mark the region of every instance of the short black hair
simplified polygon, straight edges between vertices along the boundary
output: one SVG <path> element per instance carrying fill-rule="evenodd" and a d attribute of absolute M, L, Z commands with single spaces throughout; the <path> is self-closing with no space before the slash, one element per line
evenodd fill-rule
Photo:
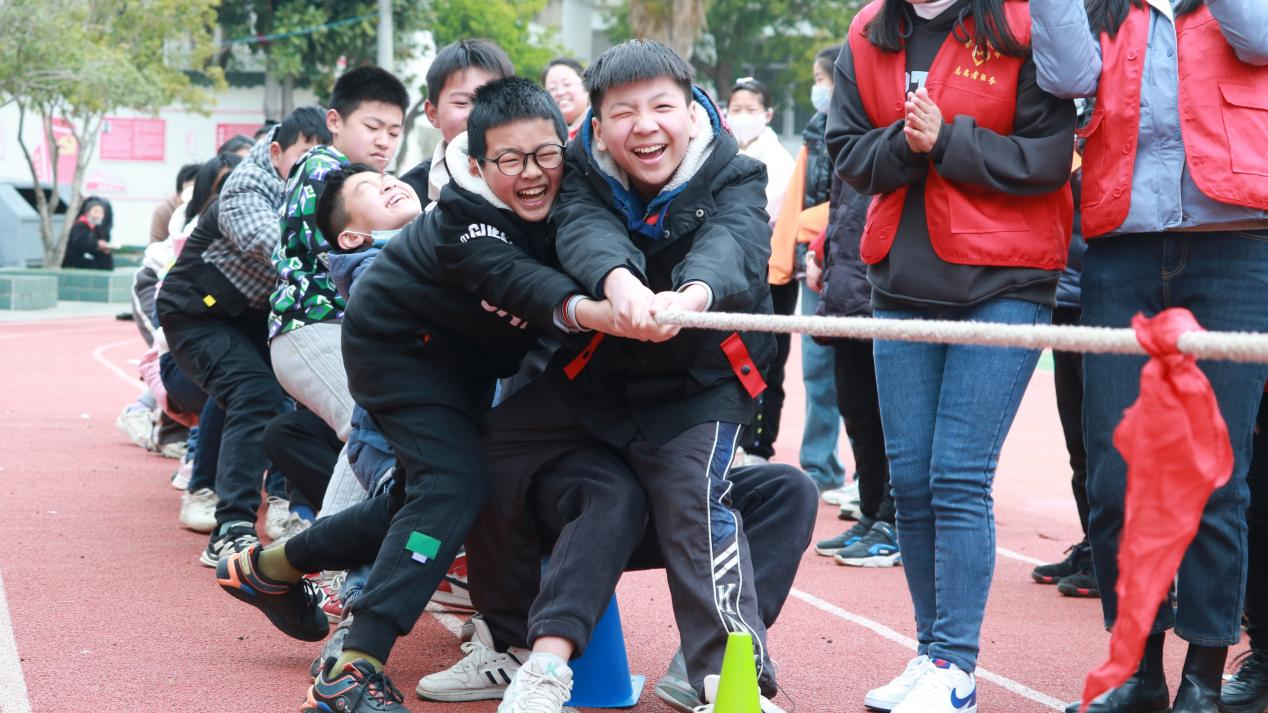
<path fill-rule="evenodd" d="M 770 93 L 765 84 L 754 78 L 750 77 L 745 77 L 736 80 L 730 91 L 731 96 L 738 91 L 746 91 L 758 95 L 760 101 L 764 109 L 773 109 L 773 101 Z"/>
<path fill-rule="evenodd" d="M 266 135 L 276 126 L 281 122 L 271 119 L 266 119 L 264 123 L 255 132 L 253 138 L 257 141 Z"/>
<path fill-rule="evenodd" d="M 330 100 L 330 107 L 343 117 L 348 117 L 365 102 L 374 101 L 399 107 L 404 115 L 409 109 L 409 94 L 404 84 L 394 75 L 381 67 L 367 65 L 353 68 L 344 73 L 335 83 Z"/>
<path fill-rule="evenodd" d="M 250 138 L 241 134 L 237 134 L 224 142 L 216 151 L 217 154 L 235 154 L 243 150 L 249 150 L 254 146 L 254 141 Z"/>
<path fill-rule="evenodd" d="M 198 171 L 202 164 L 198 163 L 190 163 L 182 166 L 178 171 L 176 178 L 175 192 L 178 194 L 182 193 L 185 183 L 195 180 Z"/>
<path fill-rule="evenodd" d="M 486 159 L 486 135 L 489 130 L 515 121 L 529 119 L 545 119 L 553 123 L 561 145 L 566 144 L 567 128 L 558 106 L 545 90 L 529 79 L 517 77 L 508 77 L 491 82 L 477 89 L 467 121 L 469 155 L 482 162 Z"/>
<path fill-rule="evenodd" d="M 425 79 L 427 92 L 427 99 L 434 104 L 439 100 L 440 94 L 452 75 L 473 68 L 484 70 L 498 78 L 515 77 L 515 69 L 506 52 L 494 42 L 484 39 L 461 39 L 441 48 L 427 70 Z"/>
<path fill-rule="evenodd" d="M 666 78 L 679 85 L 688 103 L 692 100 L 693 69 L 690 64 L 663 44 L 652 40 L 631 39 L 610 48 L 593 61 L 583 76 L 595 117 L 600 117 L 600 106 L 605 93 L 614 87 L 635 82 Z"/>
<path fill-rule="evenodd" d="M 315 140 L 320 144 L 331 144 L 332 136 L 327 126 L 325 110 L 321 106 L 310 105 L 297 108 L 290 113 L 277 127 L 272 140 L 280 145 L 283 150 L 290 148 L 299 140 L 301 136 Z"/>
<path fill-rule="evenodd" d="M 354 176 L 366 172 L 378 174 L 376 169 L 364 163 L 351 163 L 327 174 L 323 182 L 323 191 L 317 202 L 315 209 L 315 224 L 332 251 L 340 253 L 348 252 L 339 246 L 337 236 L 347 228 L 349 217 L 345 208 L 343 190 L 347 181 Z"/>
<path fill-rule="evenodd" d="M 842 50 L 842 45 L 837 44 L 827 47 L 820 51 L 816 56 L 814 64 L 820 68 L 825 74 L 832 75 L 835 63 Z"/>
<path fill-rule="evenodd" d="M 974 28 L 971 37 L 963 37 L 963 25 L 957 24 L 956 41 L 970 40 L 980 47 L 991 47 L 1003 55 L 1014 57 L 1024 57 L 1029 49 L 1016 39 L 1009 24 L 1003 0 L 968 0 L 961 10 L 961 18 L 972 17 Z M 881 9 L 865 26 L 864 31 L 869 42 L 886 52 L 897 52 L 903 49 L 912 32 L 914 11 L 909 3 L 902 0 L 884 0 Z M 1092 27 L 1096 27 L 1094 15 Z"/>
<path fill-rule="evenodd" d="M 545 85 L 546 81 L 546 77 L 550 70 L 556 66 L 565 66 L 575 71 L 580 78 L 584 72 L 584 67 L 578 60 L 565 56 L 560 56 L 551 60 L 542 71 L 540 78 L 540 84 Z"/>

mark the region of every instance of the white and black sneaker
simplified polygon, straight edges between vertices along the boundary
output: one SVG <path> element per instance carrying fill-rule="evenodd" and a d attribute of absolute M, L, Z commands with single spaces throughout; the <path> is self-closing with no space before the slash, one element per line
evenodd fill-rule
<path fill-rule="evenodd" d="M 573 673 L 566 662 L 556 656 L 537 654 L 531 656 L 516 673 L 497 709 L 498 713 L 563 713 L 565 704 L 571 695 Z"/>
<path fill-rule="evenodd" d="M 682 713 L 690 713 L 701 704 L 698 694 L 689 682 L 681 647 L 675 653 L 665 673 L 657 682 L 654 688 L 654 694 L 673 708 Z"/>
<path fill-rule="evenodd" d="M 704 695 L 706 703 L 695 708 L 693 713 L 713 713 L 720 680 L 720 675 L 707 675 L 704 679 Z M 765 696 L 761 696 L 759 704 L 761 713 L 787 713 Z"/>
<path fill-rule="evenodd" d="M 246 522 L 230 522 L 221 527 L 219 535 L 213 535 L 206 548 L 199 557 L 200 563 L 207 567 L 215 568 L 221 557 L 234 553 L 244 551 L 253 545 L 259 544 L 259 538 L 251 524 Z"/>
<path fill-rule="evenodd" d="M 451 702 L 498 699 L 502 698 L 515 675 L 532 653 L 528 650 L 510 646 L 506 652 L 497 652 L 493 647 L 492 637 L 487 625 L 482 619 L 473 618 L 474 634 L 471 640 L 460 644 L 464 657 L 448 669 L 425 676 L 420 680 L 416 688 L 416 695 L 425 700 Z"/>

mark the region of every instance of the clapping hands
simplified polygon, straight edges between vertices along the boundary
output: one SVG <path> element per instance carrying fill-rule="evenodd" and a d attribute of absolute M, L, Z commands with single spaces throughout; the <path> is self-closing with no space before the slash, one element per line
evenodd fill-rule
<path fill-rule="evenodd" d="M 929 154 L 936 143 L 943 124 L 943 118 L 940 110 L 930 97 L 927 90 L 922 87 L 913 93 L 909 92 L 905 106 L 906 116 L 904 127 L 904 134 L 912 151 L 921 154 Z"/>

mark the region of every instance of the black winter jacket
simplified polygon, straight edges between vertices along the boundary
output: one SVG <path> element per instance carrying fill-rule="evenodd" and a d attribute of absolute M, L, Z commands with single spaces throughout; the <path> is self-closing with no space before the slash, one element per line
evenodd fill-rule
<path fill-rule="evenodd" d="M 445 187 L 435 209 L 421 215 L 390 241 L 358 281 L 343 321 L 343 351 L 350 389 L 356 401 L 369 411 L 419 403 L 447 405 L 473 416 L 488 408 L 496 378 L 513 374 L 524 354 L 536 344 L 539 330 L 554 330 L 555 309 L 571 294 L 582 292 L 574 281 L 550 265 L 555 263 L 549 223 L 528 224 L 507 210 L 495 208 L 484 199 L 451 183 Z"/>
<path fill-rule="evenodd" d="M 817 314 L 825 316 L 871 316 L 871 286 L 867 279 L 867 268 L 860 255 L 860 244 L 870 198 L 855 191 L 836 175 L 832 177 L 831 206 L 823 259 L 823 282 Z"/>
<path fill-rule="evenodd" d="M 827 117 L 825 113 L 819 112 L 812 117 L 803 131 L 803 140 L 807 150 L 805 194 L 803 202 L 803 209 L 813 207 L 829 200 L 833 173 L 832 161 L 828 151 L 825 136 Z"/>
<path fill-rule="evenodd" d="M 626 267 L 654 292 L 676 290 L 693 281 L 706 282 L 713 294 L 712 310 L 769 314 L 773 311 L 766 275 L 770 249 L 770 230 L 765 207 L 766 170 L 762 162 L 740 155 L 733 135 L 722 129 L 718 110 L 701 91 L 695 96 L 709 114 L 716 135 L 711 153 L 673 199 L 663 219 L 664 233 L 659 239 L 631 233 L 619 204 L 621 186 L 598 166 L 591 151 L 590 122 L 584 122 L 581 134 L 568 147 L 564 184 L 554 212 L 560 264 L 592 294 L 601 298 L 603 281 L 614 268 Z M 585 368 L 573 383 L 562 378 L 562 368 L 584 348 L 574 335 L 557 354 L 547 373 L 558 379 L 563 393 L 596 435 L 614 445 L 623 445 L 641 431 L 652 443 L 661 444 L 693 425 L 709 421 L 748 423 L 754 414 L 754 400 L 744 388 L 720 346 L 730 332 L 685 329 L 668 342 L 653 344 L 607 336 L 598 346 Z M 764 374 L 776 351 L 773 337 L 764 333 L 743 333 L 741 337 L 754 363 Z"/>

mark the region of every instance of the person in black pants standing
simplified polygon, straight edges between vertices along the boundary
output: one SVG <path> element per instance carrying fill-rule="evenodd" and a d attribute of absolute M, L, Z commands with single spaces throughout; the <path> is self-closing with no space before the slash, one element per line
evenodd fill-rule
<path fill-rule="evenodd" d="M 1220 708 L 1225 713 L 1262 713 L 1268 709 L 1268 398 L 1264 398 L 1259 408 L 1253 443 L 1253 454 L 1247 477 L 1250 494 L 1250 504 L 1247 515 L 1248 535 L 1248 563 L 1244 621 L 1250 647 L 1239 659 L 1238 672 L 1221 687 Z"/>
<path fill-rule="evenodd" d="M 837 404 L 848 434 L 855 459 L 858 479 L 860 517 L 856 524 L 840 535 L 817 543 L 815 549 L 818 555 L 833 557 L 838 564 L 865 567 L 888 567 L 902 562 L 894 527 L 895 509 L 890 490 L 888 463 L 878 401 L 872 339 L 833 339 Z M 821 293 L 818 314 L 822 316 L 871 316 L 870 288 L 859 250 L 869 199 L 855 191 L 834 174 L 831 185 L 829 224 L 822 238 L 814 243 L 807 255 L 807 286 Z"/>

